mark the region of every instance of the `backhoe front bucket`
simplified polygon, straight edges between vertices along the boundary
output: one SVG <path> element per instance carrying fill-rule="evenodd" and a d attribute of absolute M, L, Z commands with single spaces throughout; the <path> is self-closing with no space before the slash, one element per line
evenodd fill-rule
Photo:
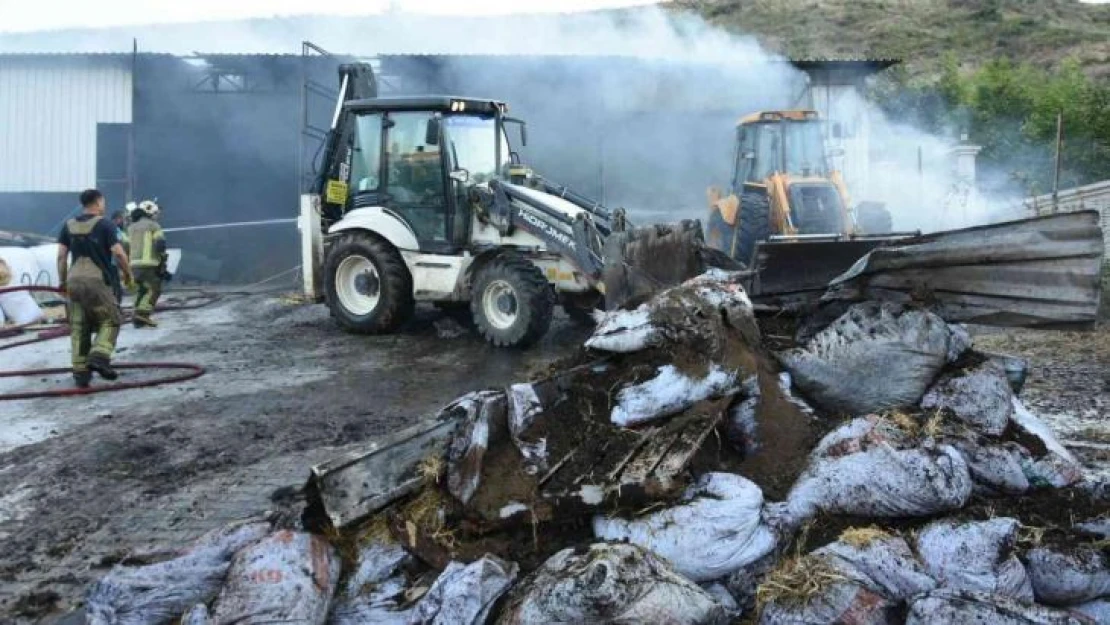
<path fill-rule="evenodd" d="M 858 260 L 873 249 L 905 239 L 905 236 L 823 240 L 808 240 L 804 238 L 766 241 L 757 243 L 754 254 L 754 263 L 757 270 L 752 287 L 752 295 L 764 298 L 787 297 L 803 297 L 808 293 L 819 295 L 825 291 L 830 281 L 846 271 Z"/>
<path fill-rule="evenodd" d="M 604 248 L 604 266 L 602 278 L 606 307 L 609 311 L 624 307 L 634 307 L 659 291 L 681 283 L 706 271 L 705 244 L 700 221 L 685 220 L 677 223 L 660 224 L 613 233 L 607 238 Z"/>

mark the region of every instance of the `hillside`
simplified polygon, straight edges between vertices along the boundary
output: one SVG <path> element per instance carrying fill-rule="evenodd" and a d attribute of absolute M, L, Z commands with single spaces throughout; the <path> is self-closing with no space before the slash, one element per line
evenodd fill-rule
<path fill-rule="evenodd" d="M 946 53 L 953 53 L 961 63 L 974 65 L 981 60 L 1004 57 L 1049 68 L 1064 58 L 1076 57 L 1087 75 L 1110 81 L 1110 4 L 1085 4 L 1072 0 L 678 0 L 673 6 L 694 10 L 712 22 L 733 31 L 753 34 L 769 47 L 794 57 L 846 56 L 903 57 L 911 74 L 933 73 Z"/>

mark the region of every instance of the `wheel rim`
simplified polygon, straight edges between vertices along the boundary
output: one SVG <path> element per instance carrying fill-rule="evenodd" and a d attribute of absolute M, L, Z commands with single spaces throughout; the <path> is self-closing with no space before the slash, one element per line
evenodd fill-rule
<path fill-rule="evenodd" d="M 483 293 L 482 302 L 482 307 L 484 315 L 489 322 L 491 326 L 499 330 L 506 330 L 514 325 L 518 316 L 518 299 L 515 289 L 507 282 L 503 280 L 495 280 L 487 285 Z"/>
<path fill-rule="evenodd" d="M 367 258 L 359 255 L 354 255 L 344 258 L 340 263 L 336 272 L 336 289 L 339 300 L 343 307 L 353 314 L 361 316 L 370 314 L 376 309 L 381 297 L 381 281 L 377 270 L 373 263 Z"/>

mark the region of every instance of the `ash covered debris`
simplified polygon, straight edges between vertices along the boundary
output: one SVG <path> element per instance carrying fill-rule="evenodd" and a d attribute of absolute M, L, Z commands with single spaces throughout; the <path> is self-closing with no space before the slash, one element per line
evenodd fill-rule
<path fill-rule="evenodd" d="M 791 349 L 773 355 L 764 341 L 739 274 L 712 271 L 657 294 L 633 309 L 605 312 L 579 353 L 536 378 L 464 394 L 427 422 L 312 469 L 302 533 L 273 533 L 216 563 L 231 574 L 172 606 L 193 622 L 223 623 L 232 611 L 244 622 L 284 609 L 314 623 L 725 623 L 738 617 L 761 622 L 859 623 L 964 622 L 978 618 L 1001 622 L 1089 623 L 1110 598 L 1110 558 L 1103 534 L 1110 506 L 1046 425 L 1021 404 L 1003 366 L 975 350 L 966 331 L 929 312 L 887 303 L 859 303 Z M 237 592 L 237 575 L 260 549 L 294 535 L 302 562 L 279 557 L 270 568 L 291 584 L 303 580 L 296 593 Z M 260 597 L 230 610 L 228 597 Z"/>

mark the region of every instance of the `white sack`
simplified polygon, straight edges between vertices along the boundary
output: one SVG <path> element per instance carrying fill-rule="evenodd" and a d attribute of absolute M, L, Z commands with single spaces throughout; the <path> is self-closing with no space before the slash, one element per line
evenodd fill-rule
<path fill-rule="evenodd" d="M 1092 619 L 1095 624 L 1110 624 L 1110 599 L 1101 599 L 1070 607 L 1069 611 L 1087 618 Z"/>
<path fill-rule="evenodd" d="M 762 521 L 763 494 L 757 485 L 741 476 L 724 473 L 711 473 L 703 476 L 687 493 L 682 504 L 630 521 L 618 518 L 595 517 L 593 523 L 595 536 L 601 540 L 629 542 L 652 552 L 668 561 L 679 574 L 699 582 L 720 579 L 761 558 L 775 549 L 775 536 Z"/>
<path fill-rule="evenodd" d="M 591 336 L 584 344 L 587 348 L 616 353 L 631 353 L 661 343 L 662 335 L 658 327 L 652 324 L 650 318 L 650 309 L 646 303 L 633 310 L 616 310 L 608 312 L 595 311 L 596 328 Z"/>
<path fill-rule="evenodd" d="M 707 593 L 692 582 L 674 572 L 662 560 L 632 544 L 593 544 L 586 550 L 569 548 L 555 554 L 513 592 L 497 623 L 501 625 L 526 625 L 554 623 L 588 623 L 595 625 L 724 625 L 728 618 L 725 610 Z"/>
<path fill-rule="evenodd" d="M 631 427 L 658 418 L 672 415 L 682 411 L 702 400 L 735 392 L 739 382 L 737 372 L 725 370 L 714 364 L 704 378 L 691 378 L 672 365 L 664 365 L 658 369 L 656 377 L 640 384 L 625 387 L 617 393 L 616 404 L 612 410 L 610 419 L 613 424 L 622 427 Z"/>
<path fill-rule="evenodd" d="M 950 346 L 951 329 L 939 316 L 923 311 L 902 311 L 900 307 L 884 303 L 863 303 L 855 306 L 815 336 L 803 347 L 780 352 L 779 359 L 792 376 L 794 383 L 809 398 L 826 410 L 851 415 L 861 415 L 898 407 L 916 405 L 946 362 Z"/>
<path fill-rule="evenodd" d="M 957 589 L 983 592 L 1029 602 L 1033 602 L 1033 591 L 1025 568 L 1012 552 L 1015 544 L 1020 523 L 1013 518 L 996 518 L 978 522 L 938 521 L 924 528 L 917 536 L 916 547 L 927 572 L 945 587 Z"/>
<path fill-rule="evenodd" d="M 190 549 L 175 559 L 139 567 L 116 566 L 103 578 L 92 585 L 86 595 L 85 606 L 88 625 L 142 625 L 166 622 L 177 618 L 198 603 L 204 603 L 215 597 L 228 572 L 230 560 L 237 551 L 265 536 L 269 530 L 268 523 L 250 523 L 230 526 L 212 531 L 198 539 Z"/>
<path fill-rule="evenodd" d="M 1008 442 L 997 444 L 980 445 L 976 442 L 969 440 L 953 442 L 965 460 L 976 486 L 990 494 L 1004 494 L 1015 495 L 1025 493 L 1031 487 L 1024 467 L 1031 461 L 1028 451 L 1016 443 Z"/>
<path fill-rule="evenodd" d="M 832 583 L 800 604 L 791 604 L 771 602 L 763 606 L 759 621 L 761 625 L 797 624 L 802 625 L 900 625 L 899 605 L 892 602 L 854 582 L 843 581 Z"/>
<path fill-rule="evenodd" d="M 787 497 L 786 510 L 794 523 L 813 516 L 819 511 L 826 513 L 890 518 L 895 517 L 926 516 L 961 508 L 965 505 L 972 491 L 972 481 L 966 464 L 960 453 L 949 445 L 898 450 L 887 441 L 864 442 L 864 449 L 837 456 L 815 454 L 810 465 L 793 486 Z M 838 441 L 837 448 L 844 449 L 855 441 L 846 439 Z M 822 441 L 818 448 L 830 448 L 828 441 Z M 841 436 L 838 430 L 829 437 Z"/>
<path fill-rule="evenodd" d="M 971 624 L 996 625 L 1091 625 L 1083 620 L 1062 611 L 979 592 L 941 588 L 916 598 L 911 603 L 906 625 L 966 625 Z"/>
<path fill-rule="evenodd" d="M 414 610 L 400 608 L 408 583 L 400 568 L 410 560 L 410 556 L 400 545 L 373 543 L 360 550 L 355 572 L 348 579 L 345 587 L 336 599 L 328 623 L 330 625 L 407 625 Z"/>
<path fill-rule="evenodd" d="M 55 243 L 36 246 L 30 249 L 36 263 L 38 270 L 33 281 L 35 285 L 58 287 L 61 284 L 57 270 L 57 257 L 59 245 Z"/>
<path fill-rule="evenodd" d="M 9 246 L 0 248 L 0 259 L 3 259 L 8 266 L 11 276 L 10 283 L 6 286 L 35 285 L 37 281 L 42 282 L 45 278 L 40 273 L 40 265 L 33 250 L 29 248 Z"/>
<path fill-rule="evenodd" d="M 275 533 L 237 553 L 233 560 L 227 581 L 214 604 L 211 620 L 220 625 L 260 625 L 280 622 L 304 625 L 324 625 L 340 571 L 340 561 L 334 549 L 319 535 L 283 530 Z"/>
<path fill-rule="evenodd" d="M 1053 605 L 1066 606 L 1089 602 L 1101 598 L 1110 598 L 1110 560 L 1103 550 L 1092 548 L 1078 548 L 1069 554 L 1048 548 L 1032 548 L 1025 556 L 1026 566 L 1032 585 L 1033 592 L 1038 602 Z"/>
<path fill-rule="evenodd" d="M 494 556 L 487 555 L 480 559 L 467 565 L 454 561 L 449 563 L 414 609 L 409 621 L 414 625 L 484 625 L 494 604 L 515 580 L 519 569 L 515 563 L 504 561 Z"/>
<path fill-rule="evenodd" d="M 895 536 L 878 537 L 863 545 L 856 545 L 840 540 L 813 551 L 813 555 L 822 557 L 847 578 L 893 602 L 902 602 L 917 594 L 935 589 L 938 583 L 927 574 L 903 538 Z"/>
<path fill-rule="evenodd" d="M 920 405 L 925 410 L 947 409 L 953 412 L 957 418 L 979 433 L 991 436 L 999 436 L 1005 431 L 1013 411 L 1013 393 L 1005 371 L 999 363 L 988 360 L 977 367 L 956 375 L 945 375 L 927 390 Z"/>

